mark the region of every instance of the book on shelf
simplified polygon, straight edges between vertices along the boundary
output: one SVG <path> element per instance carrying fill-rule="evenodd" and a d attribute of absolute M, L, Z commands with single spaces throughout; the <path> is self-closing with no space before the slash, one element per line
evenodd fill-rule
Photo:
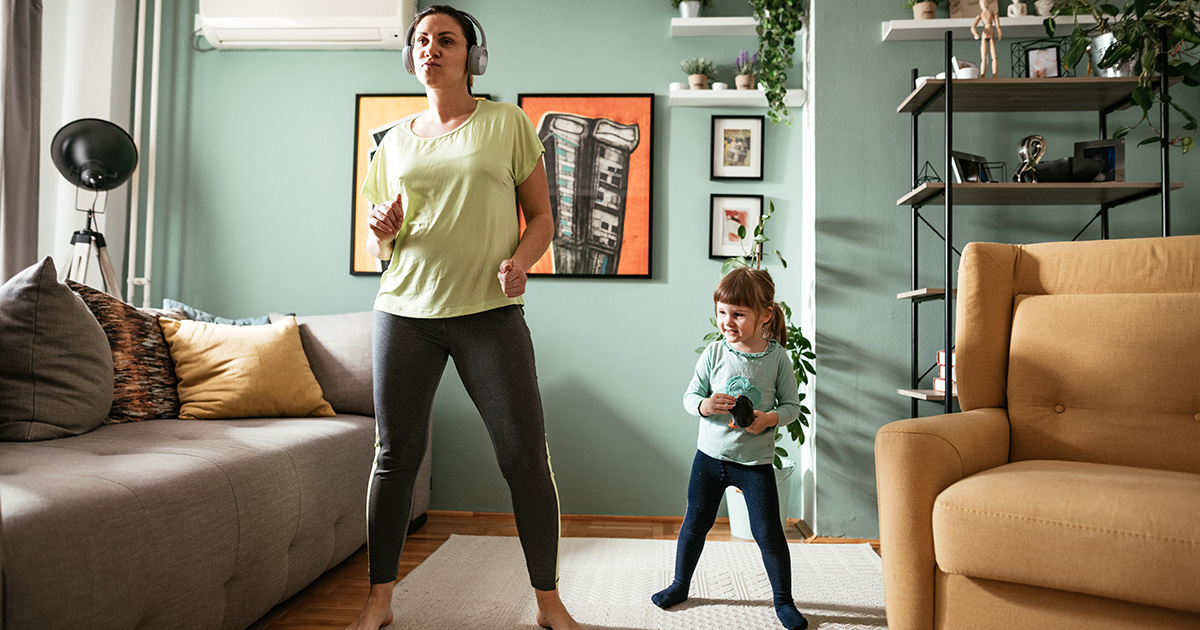
<path fill-rule="evenodd" d="M 946 393 L 946 379 L 938 377 L 933 378 L 933 387 L 934 391 L 944 394 Z M 951 384 L 952 395 L 957 395 L 957 383 L 952 381 Z"/>
<path fill-rule="evenodd" d="M 937 363 L 939 366 L 943 366 L 947 365 L 946 356 L 946 350 L 939 350 L 937 353 Z M 952 366 L 956 366 L 956 359 L 955 352 L 951 350 L 949 364 Z"/>
<path fill-rule="evenodd" d="M 946 365 L 938 364 L 938 378 L 947 379 L 947 370 L 949 370 L 951 376 L 949 378 L 954 381 L 956 381 L 956 367 L 952 367 L 948 368 Z"/>

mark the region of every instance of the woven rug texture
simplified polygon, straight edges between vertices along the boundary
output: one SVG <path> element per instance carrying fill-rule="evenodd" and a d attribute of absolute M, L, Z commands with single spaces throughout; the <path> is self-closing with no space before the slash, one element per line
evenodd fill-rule
<path fill-rule="evenodd" d="M 773 611 L 771 590 L 757 545 L 752 542 L 707 542 L 693 580 L 688 601 L 664 611 L 651 604 L 649 596 L 672 582 L 676 543 L 672 540 L 640 540 L 597 538 L 563 538 L 560 549 L 560 595 L 577 621 L 590 630 L 719 630 L 766 630 L 782 628 Z M 442 630 L 446 629 L 537 630 L 535 604 L 518 538 L 454 535 L 396 586 L 393 597 L 393 622 L 386 629 Z M 791 544 L 790 548 L 794 602 L 816 630 L 878 630 L 886 628 L 880 557 L 866 544 Z"/>

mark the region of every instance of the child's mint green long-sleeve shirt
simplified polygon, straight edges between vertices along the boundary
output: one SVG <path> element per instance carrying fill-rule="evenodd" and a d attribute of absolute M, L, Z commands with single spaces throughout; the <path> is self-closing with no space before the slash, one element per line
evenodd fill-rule
<path fill-rule="evenodd" d="M 709 345 L 696 364 L 695 373 L 683 397 L 683 405 L 689 413 L 700 418 L 698 450 L 716 459 L 750 465 L 770 464 L 774 458 L 774 431 L 768 430 L 756 435 L 741 428 L 730 428 L 731 416 L 727 414 L 716 414 L 706 417 L 700 415 L 699 406 L 702 400 L 716 393 L 724 393 L 732 396 L 745 395 L 753 402 L 757 411 L 778 413 L 780 427 L 797 420 L 801 411 L 795 374 L 788 352 L 776 342 L 770 341 L 767 349 L 760 353 L 744 353 L 731 348 L 724 338 Z"/>

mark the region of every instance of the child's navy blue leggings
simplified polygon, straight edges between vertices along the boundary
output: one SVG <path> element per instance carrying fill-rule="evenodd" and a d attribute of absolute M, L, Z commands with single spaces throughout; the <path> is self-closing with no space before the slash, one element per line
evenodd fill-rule
<path fill-rule="evenodd" d="M 687 512 L 678 538 L 675 574 L 675 584 L 689 585 L 704 546 L 705 538 L 715 521 L 722 496 L 726 487 L 732 485 L 741 489 L 747 505 L 752 533 L 760 549 L 773 592 L 775 604 L 792 603 L 790 554 L 780 519 L 780 508 L 772 464 L 746 465 L 719 460 L 697 451 L 693 464 L 689 483 Z"/>

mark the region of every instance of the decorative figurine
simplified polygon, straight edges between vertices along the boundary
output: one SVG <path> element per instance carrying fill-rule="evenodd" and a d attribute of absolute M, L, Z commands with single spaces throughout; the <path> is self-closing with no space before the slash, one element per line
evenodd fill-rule
<path fill-rule="evenodd" d="M 1029 135 L 1022 140 L 1018 152 L 1022 164 L 1013 177 L 1013 181 L 1019 183 L 1038 183 L 1036 166 L 1046 151 L 1046 142 L 1044 137 L 1039 135 Z"/>
<path fill-rule="evenodd" d="M 1007 9 L 1007 15 L 1010 17 L 1019 17 L 1028 15 L 1028 10 L 1024 0 L 1012 0 L 1012 2 Z"/>
<path fill-rule="evenodd" d="M 987 54 L 990 50 L 992 65 L 992 78 L 996 77 L 998 65 L 996 55 L 996 41 L 1002 38 L 998 15 L 989 6 L 988 0 L 979 0 L 981 12 L 975 19 L 971 26 L 970 31 L 975 39 L 980 41 L 981 45 L 980 50 L 981 57 L 980 72 L 980 78 L 986 78 L 987 72 Z M 983 27 L 977 31 L 977 26 Z"/>

